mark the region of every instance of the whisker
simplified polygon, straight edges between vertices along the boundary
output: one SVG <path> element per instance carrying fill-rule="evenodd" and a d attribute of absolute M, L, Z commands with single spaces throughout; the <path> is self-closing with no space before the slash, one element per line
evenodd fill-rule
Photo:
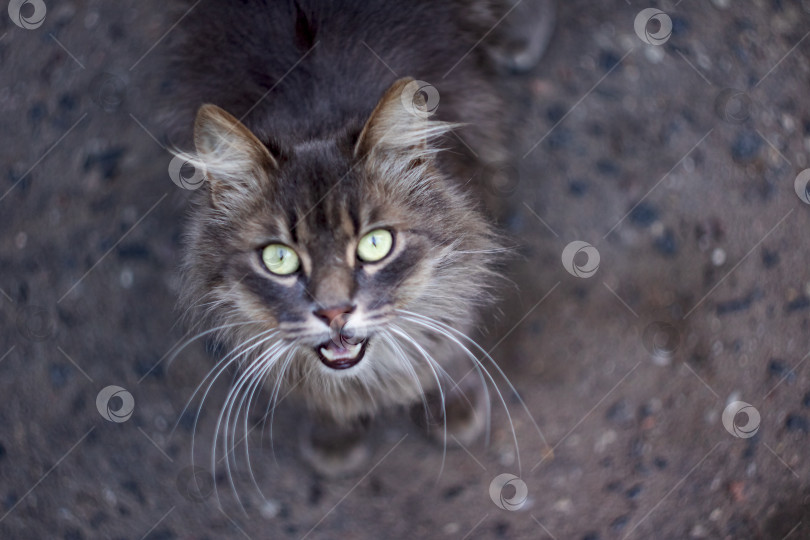
<path fill-rule="evenodd" d="M 412 316 L 418 317 L 429 320 L 434 323 L 445 327 L 452 332 L 456 333 L 470 343 L 488 359 L 503 378 L 509 386 L 534 426 L 540 438 L 544 445 L 549 446 L 542 432 L 528 407 L 512 383 L 497 363 L 488 352 L 483 349 L 480 345 L 471 338 L 462 332 L 446 324 L 426 316 L 403 310 L 400 311 Z"/>
<path fill-rule="evenodd" d="M 416 348 L 425 359 L 435 378 L 440 395 L 442 411 L 443 427 L 443 449 L 441 467 L 437 479 L 437 484 L 441 477 L 444 467 L 446 458 L 447 442 L 446 404 L 444 391 L 441 385 L 441 382 L 436 371 L 433 367 L 428 354 L 418 343 L 409 336 L 401 331 L 393 324 L 390 329 L 404 338 Z"/>
<path fill-rule="evenodd" d="M 234 422 L 234 431 L 238 422 L 239 412 L 243 403 L 254 382 L 255 375 L 267 367 L 263 364 L 284 345 L 276 342 L 268 350 L 263 352 L 241 375 L 238 382 L 229 392 L 222 410 L 219 416 L 214 440 L 215 444 L 223 417 L 226 419 L 223 431 L 223 452 L 225 456 L 226 473 L 234 493 L 243 511 L 247 515 L 246 510 L 242 504 L 235 486 L 230 468 L 231 457 L 235 453 L 235 448 L 228 449 L 230 418 L 243 387 L 247 386 L 247 390 L 236 410 L 236 418 Z M 216 455 L 214 451 L 212 466 L 216 468 Z M 234 456 L 233 461 L 234 467 L 239 468 Z M 235 440 L 235 432 L 231 440 Z"/>
<path fill-rule="evenodd" d="M 435 331 L 441 335 L 443 335 L 458 345 L 473 362 L 475 365 L 479 365 L 490 381 L 493 385 L 503 406 L 508 418 L 513 437 L 513 441 L 515 444 L 519 472 L 522 471 L 520 455 L 518 443 L 513 421 L 506 402 L 493 377 L 475 356 L 459 341 L 455 337 L 440 326 L 411 317 L 404 317 L 405 319 Z"/>

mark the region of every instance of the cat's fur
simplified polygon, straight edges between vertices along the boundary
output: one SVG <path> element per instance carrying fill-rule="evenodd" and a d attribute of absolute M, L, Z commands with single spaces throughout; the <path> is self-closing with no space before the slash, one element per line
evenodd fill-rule
<path fill-rule="evenodd" d="M 442 380 L 463 375 L 473 366 L 461 345 L 471 345 L 445 326 L 443 336 L 429 319 L 468 335 L 474 327 L 479 307 L 490 302 L 500 244 L 466 184 L 483 166 L 506 161 L 503 105 L 484 47 L 477 44 L 505 11 L 496 0 L 388 2 L 372 0 L 305 0 L 276 2 L 252 0 L 226 3 L 202 2 L 186 16 L 175 51 L 173 100 L 180 126 L 200 106 L 194 129 L 195 160 L 207 169 L 208 188 L 200 191 L 190 220 L 184 270 L 186 303 L 211 324 L 222 327 L 221 335 L 234 349 L 231 358 L 243 365 L 242 389 L 251 389 L 250 381 L 264 378 L 274 398 L 282 386 L 296 389 L 316 415 L 346 424 L 386 406 L 413 403 Z M 356 306 L 345 327 L 369 341 L 364 359 L 346 372 L 330 369 L 320 362 L 314 348 L 330 338 L 330 328 L 312 312 L 321 308 L 350 304 Z M 378 226 L 391 228 L 395 235 L 394 253 L 378 264 L 363 264 L 353 255 L 359 236 Z M 302 272 L 292 277 L 276 277 L 261 266 L 259 250 L 274 241 L 294 247 L 302 259 Z M 441 99 L 435 116 L 413 114 L 401 97 L 415 78 L 437 87 Z"/>

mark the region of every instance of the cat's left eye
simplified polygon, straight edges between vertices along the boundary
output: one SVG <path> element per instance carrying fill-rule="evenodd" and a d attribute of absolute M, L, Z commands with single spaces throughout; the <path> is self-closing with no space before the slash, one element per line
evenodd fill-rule
<path fill-rule="evenodd" d="M 391 232 L 385 229 L 378 229 L 368 233 L 361 238 L 358 244 L 357 251 L 358 258 L 362 261 L 371 263 L 379 261 L 388 255 L 392 249 L 393 245 L 393 236 Z"/>
<path fill-rule="evenodd" d="M 291 248 L 282 244 L 271 244 L 263 248 L 261 255 L 262 260 L 266 268 L 274 274 L 283 276 L 292 274 L 298 270 L 300 266 L 300 261 L 296 252 Z"/>

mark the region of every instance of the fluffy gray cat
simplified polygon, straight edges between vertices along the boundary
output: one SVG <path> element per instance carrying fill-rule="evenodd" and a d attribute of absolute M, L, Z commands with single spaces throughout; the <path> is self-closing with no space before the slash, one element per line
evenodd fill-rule
<path fill-rule="evenodd" d="M 226 402 L 226 422 L 254 397 L 257 388 L 267 387 L 271 403 L 292 388 L 313 413 L 302 438 L 305 457 L 322 473 L 335 474 L 356 468 L 366 456 L 362 435 L 371 417 L 382 408 L 423 404 L 430 432 L 470 442 L 487 424 L 492 365 L 470 337 L 481 307 L 490 303 L 504 243 L 494 231 L 468 181 L 494 165 L 508 162 L 498 72 L 530 69 L 546 45 L 553 16 L 549 1 L 525 0 L 522 6 L 500 0 L 385 2 L 373 0 L 249 1 L 235 3 L 202 2 L 186 15 L 172 68 L 176 126 L 190 125 L 194 114 L 192 163 L 206 172 L 207 188 L 199 191 L 188 227 L 183 298 L 192 313 L 231 347 L 215 368 L 215 377 L 233 364 L 241 369 Z"/>

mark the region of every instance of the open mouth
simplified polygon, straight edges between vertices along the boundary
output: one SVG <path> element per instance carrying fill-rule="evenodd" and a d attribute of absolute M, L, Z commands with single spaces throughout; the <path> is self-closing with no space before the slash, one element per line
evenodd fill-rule
<path fill-rule="evenodd" d="M 331 340 L 316 347 L 320 360 L 323 364 L 332 369 L 341 370 L 350 368 L 360 362 L 364 355 L 368 341 L 368 337 L 354 344 L 341 340 L 341 343 Z"/>

